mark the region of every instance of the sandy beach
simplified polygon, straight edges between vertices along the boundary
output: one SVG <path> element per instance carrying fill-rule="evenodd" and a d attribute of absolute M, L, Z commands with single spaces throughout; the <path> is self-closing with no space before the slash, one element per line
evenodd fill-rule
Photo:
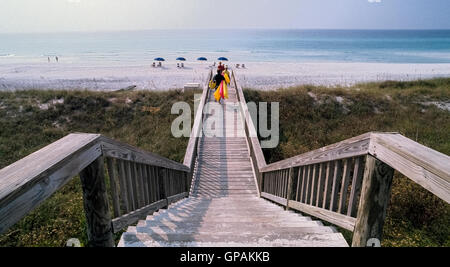
<path fill-rule="evenodd" d="M 64 89 L 71 90 L 78 89 L 101 90 L 117 90 L 135 85 L 137 89 L 152 90 L 163 90 L 183 88 L 184 84 L 192 82 L 204 83 L 212 62 L 186 62 L 184 69 L 177 68 L 175 61 L 164 62 L 163 68 L 152 68 L 151 63 L 125 63 L 109 62 L 92 64 L 77 62 L 62 62 L 41 63 L 37 62 L 29 63 L 16 63 L 0 64 L 0 90 L 45 89 Z M 436 77 L 450 77 L 450 64 L 407 64 L 385 63 L 307 63 L 265 62 L 228 62 L 229 66 L 235 67 L 236 63 L 246 63 L 246 69 L 239 68 L 235 70 L 243 87 L 264 90 L 268 90 L 306 84 L 330 86 L 347 86 L 362 82 L 392 80 L 407 80 L 426 79 Z"/>

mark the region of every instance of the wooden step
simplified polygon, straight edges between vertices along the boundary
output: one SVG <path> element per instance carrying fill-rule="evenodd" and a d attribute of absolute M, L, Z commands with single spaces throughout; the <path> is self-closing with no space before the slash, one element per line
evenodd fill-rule
<path fill-rule="evenodd" d="M 261 247 L 268 246 L 277 246 L 281 245 L 286 246 L 348 246 L 340 233 L 334 233 L 314 234 L 304 233 L 290 234 L 280 233 L 263 235 L 253 234 L 237 234 L 231 235 L 228 233 L 217 233 L 213 235 L 208 234 L 204 235 L 200 234 L 157 234 L 135 233 L 125 233 L 122 237 L 122 244 L 130 246 L 158 246 L 162 245 L 185 246 L 198 246 L 199 243 L 211 246 L 217 245 L 218 246 L 225 245 L 230 248 L 234 244 L 246 244 L 243 246 L 257 246 Z"/>

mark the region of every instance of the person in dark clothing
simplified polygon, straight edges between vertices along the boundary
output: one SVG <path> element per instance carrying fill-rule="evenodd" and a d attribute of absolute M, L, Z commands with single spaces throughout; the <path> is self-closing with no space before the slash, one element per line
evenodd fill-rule
<path fill-rule="evenodd" d="M 218 72 L 219 71 L 221 72 L 225 70 L 225 66 L 221 63 L 223 62 L 219 62 L 218 68 Z"/>
<path fill-rule="evenodd" d="M 225 80 L 224 76 L 222 75 L 222 71 L 218 70 L 216 75 L 213 78 L 214 83 L 215 81 L 216 87 L 217 88 L 220 84 L 221 82 Z"/>

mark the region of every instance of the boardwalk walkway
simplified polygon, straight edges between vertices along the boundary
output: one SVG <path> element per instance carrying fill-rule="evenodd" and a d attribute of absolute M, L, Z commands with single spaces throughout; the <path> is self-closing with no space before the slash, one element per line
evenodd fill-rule
<path fill-rule="evenodd" d="M 201 140 L 199 146 L 199 153 L 194 172 L 194 181 L 191 192 L 190 197 L 172 205 L 168 209 L 159 211 L 139 222 L 137 226 L 129 227 L 127 232 L 123 234 L 119 246 L 133 247 L 140 246 L 218 246 L 223 247 L 242 246 L 249 247 L 272 246 L 349 246 L 342 235 L 333 228 L 325 226 L 320 222 L 291 211 L 286 211 L 281 207 L 257 196 L 257 188 L 242 123 L 233 105 L 237 100 L 235 88 L 229 88 L 229 98 L 226 102 L 227 106 L 206 106 L 207 111 L 223 119 L 223 123 L 216 123 L 206 126 L 205 135 Z M 214 102 L 212 93 L 207 101 Z M 205 121 L 210 117 L 206 116 Z"/>

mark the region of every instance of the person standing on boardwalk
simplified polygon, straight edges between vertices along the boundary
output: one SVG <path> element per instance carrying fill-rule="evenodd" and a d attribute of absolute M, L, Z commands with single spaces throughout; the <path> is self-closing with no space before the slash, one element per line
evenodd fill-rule
<path fill-rule="evenodd" d="M 228 66 L 225 66 L 225 70 L 223 72 L 224 74 L 223 75 L 227 83 L 228 86 L 230 83 L 230 76 L 231 78 L 230 73 L 228 69 Z"/>
<path fill-rule="evenodd" d="M 213 79 L 216 84 L 217 88 L 214 94 L 215 100 L 216 101 L 220 103 L 221 99 L 228 99 L 228 94 L 227 83 L 229 83 L 229 77 L 225 75 L 224 77 L 224 72 L 219 70 L 218 69 L 217 74 Z"/>

